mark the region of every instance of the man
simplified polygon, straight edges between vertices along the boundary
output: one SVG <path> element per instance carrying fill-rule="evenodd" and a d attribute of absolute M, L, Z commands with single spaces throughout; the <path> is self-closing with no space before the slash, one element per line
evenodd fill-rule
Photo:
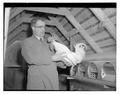
<path fill-rule="evenodd" d="M 27 90 L 59 90 L 59 87 L 58 74 L 55 62 L 54 62 L 53 63 L 52 56 L 52 52 L 50 52 L 49 47 L 47 43 L 44 38 L 45 32 L 45 23 L 41 20 L 38 18 L 36 18 L 31 21 L 31 26 L 33 31 L 33 35 L 30 37 L 26 39 L 22 42 L 22 55 L 29 65 L 27 80 Z M 55 61 L 56 59 L 60 59 L 59 58 L 57 58 L 53 60 Z"/>

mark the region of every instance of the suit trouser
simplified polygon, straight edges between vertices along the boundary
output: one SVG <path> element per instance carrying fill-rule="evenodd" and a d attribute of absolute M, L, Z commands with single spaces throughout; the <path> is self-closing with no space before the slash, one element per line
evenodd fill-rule
<path fill-rule="evenodd" d="M 54 64 L 44 65 L 33 65 L 29 66 L 28 72 L 27 85 L 27 90 L 59 90 L 59 85 L 58 74 L 57 69 L 55 64 L 53 63 Z"/>

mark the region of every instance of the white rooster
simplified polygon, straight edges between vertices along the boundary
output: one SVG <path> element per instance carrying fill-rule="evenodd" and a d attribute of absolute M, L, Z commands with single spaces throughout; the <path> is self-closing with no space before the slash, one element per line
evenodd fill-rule
<path fill-rule="evenodd" d="M 51 43 L 54 47 L 56 52 L 55 54 L 57 54 L 66 53 L 63 55 L 67 55 L 60 61 L 66 62 L 65 61 L 69 63 L 68 65 L 74 66 L 82 61 L 85 56 L 85 49 L 87 49 L 87 46 L 83 43 L 78 43 L 74 46 L 75 48 L 75 52 L 70 51 L 67 46 L 64 45 L 56 41 L 53 37 L 49 37 L 48 39 L 49 43 L 50 41 Z"/>

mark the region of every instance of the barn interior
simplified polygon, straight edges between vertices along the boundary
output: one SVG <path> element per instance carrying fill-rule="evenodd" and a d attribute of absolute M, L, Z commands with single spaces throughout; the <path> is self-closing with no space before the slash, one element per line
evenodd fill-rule
<path fill-rule="evenodd" d="M 20 42 L 26 38 L 31 36 L 32 32 L 30 26 L 30 22 L 32 18 L 39 17 L 42 19 L 45 19 L 46 27 L 45 26 L 46 34 L 46 38 L 49 34 L 49 32 L 56 36 L 60 42 L 67 46 L 71 51 L 75 51 L 73 45 L 80 42 L 81 43 L 85 43 L 87 46 L 86 56 L 85 57 L 80 64 L 77 64 L 72 72 L 72 76 L 68 76 L 70 75 L 70 67 L 66 67 L 62 64 L 61 63 L 57 63 L 58 72 L 59 74 L 60 90 L 63 91 L 75 91 L 73 90 L 80 91 L 115 91 L 116 89 L 116 8 L 95 8 L 73 7 L 12 7 L 10 10 L 9 24 L 7 36 L 6 49 L 4 65 L 4 90 L 26 90 L 27 78 L 27 71 L 28 67 L 27 63 L 23 58 L 21 54 L 21 47 Z"/>

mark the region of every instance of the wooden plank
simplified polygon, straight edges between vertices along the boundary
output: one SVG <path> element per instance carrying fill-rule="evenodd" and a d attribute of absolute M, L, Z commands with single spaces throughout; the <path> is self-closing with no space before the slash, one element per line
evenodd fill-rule
<path fill-rule="evenodd" d="M 23 30 L 26 30 L 28 27 L 27 23 L 26 25 L 23 25 L 19 26 L 15 31 L 14 30 L 12 34 L 8 35 L 8 42 L 18 34 Z"/>
<path fill-rule="evenodd" d="M 10 20 L 14 17 L 20 13 L 25 9 L 23 8 L 16 8 L 12 14 L 10 16 Z"/>
<path fill-rule="evenodd" d="M 116 25 L 116 16 L 114 16 L 110 18 L 111 22 L 115 25 Z"/>
<path fill-rule="evenodd" d="M 8 32 L 10 33 L 12 31 L 23 22 L 22 18 L 19 18 L 18 20 L 12 23 L 11 24 L 9 27 L 9 31 Z"/>
<path fill-rule="evenodd" d="M 90 35 L 94 34 L 94 33 L 98 32 L 98 24 L 96 24 L 96 25 L 88 29 L 86 29 L 87 33 Z"/>
<path fill-rule="evenodd" d="M 49 17 L 51 20 L 53 24 L 54 22 L 54 24 L 60 31 L 66 38 L 68 40 L 69 40 L 69 36 L 67 36 L 67 32 L 63 27 L 55 18 L 51 17 Z"/>
<path fill-rule="evenodd" d="M 56 20 L 57 18 L 58 22 L 62 22 L 61 21 L 63 18 L 63 16 L 56 16 Z"/>
<path fill-rule="evenodd" d="M 109 39 L 102 41 L 96 43 L 101 47 L 107 46 L 110 45 L 115 45 L 116 44 L 114 40 L 110 38 L 111 39 Z"/>
<path fill-rule="evenodd" d="M 73 37 L 75 37 L 75 41 L 78 42 L 79 42 L 79 41 L 81 38 L 80 34 L 77 34 Z"/>
<path fill-rule="evenodd" d="M 90 50 L 86 52 L 86 56 L 92 55 L 96 53 L 92 50 Z"/>
<path fill-rule="evenodd" d="M 106 52 L 99 54 L 87 55 L 86 58 L 83 59 L 86 61 L 93 61 L 106 60 L 106 59 L 111 60 L 111 59 L 115 60 L 116 58 L 116 52 L 112 50 L 110 51 L 106 53 Z"/>
<path fill-rule="evenodd" d="M 62 41 L 65 41 L 66 40 L 64 36 L 60 37 Z"/>
<path fill-rule="evenodd" d="M 83 23 L 85 19 L 89 18 L 89 16 L 90 18 L 92 14 L 91 13 L 88 9 L 85 9 L 81 14 L 76 17 L 75 16 L 76 20 L 80 23 Z"/>
<path fill-rule="evenodd" d="M 79 12 L 84 9 L 82 8 L 73 8 L 72 11 L 70 11 L 73 16 L 74 16 Z"/>
<path fill-rule="evenodd" d="M 69 37 L 71 37 L 78 33 L 79 32 L 75 29 L 72 29 L 72 30 L 68 32 Z"/>
<path fill-rule="evenodd" d="M 67 19 L 65 18 L 63 18 L 60 22 L 63 26 L 68 23 Z"/>
<path fill-rule="evenodd" d="M 104 12 L 108 17 L 114 14 L 116 14 L 116 8 L 106 8 L 105 7 Z"/>
<path fill-rule="evenodd" d="M 116 52 L 116 45 L 110 45 L 112 46 L 102 48 L 103 51 L 105 52 Z M 113 54 L 114 53 L 112 53 L 112 54 Z"/>
<path fill-rule="evenodd" d="M 96 34 L 91 36 L 95 41 L 97 41 L 105 38 L 110 37 L 108 33 L 105 31 L 100 31 L 100 32 Z"/>
<path fill-rule="evenodd" d="M 95 17 L 92 17 L 80 25 L 84 28 L 85 29 L 86 29 L 91 26 L 99 22 Z"/>
<path fill-rule="evenodd" d="M 11 26 L 9 30 L 10 30 L 8 35 L 9 38 L 9 34 L 11 34 L 10 37 L 10 39 L 20 32 L 18 28 L 17 30 L 19 31 L 15 32 L 13 30 L 19 26 L 21 24 L 25 22 L 26 23 L 30 23 L 30 22 L 32 18 L 21 17 L 17 22 L 19 22 L 15 24 L 15 23 Z M 45 21 L 47 25 L 54 25 L 49 21 Z M 13 31 L 12 34 L 10 32 Z M 25 28 L 24 26 L 23 28 Z"/>
<path fill-rule="evenodd" d="M 28 7 L 30 8 L 26 7 L 28 8 L 24 7 L 24 10 L 32 11 L 37 12 L 50 13 L 50 14 L 63 15 L 63 17 L 65 13 L 63 12 L 65 11 L 60 10 L 57 8 L 43 7 Z"/>
<path fill-rule="evenodd" d="M 23 7 L 21 8 L 17 8 L 14 12 L 10 17 L 10 19 L 11 19 L 17 15 L 24 10 L 32 11 L 37 12 L 42 12 L 47 13 L 60 15 L 64 15 L 65 13 L 62 11 L 56 8 L 49 8 L 47 7 L 43 8 L 45 7 L 39 8 L 35 7 L 33 8 L 31 7 L 27 8 L 29 7 L 25 8 L 27 7 Z"/>
<path fill-rule="evenodd" d="M 102 50 L 100 48 L 95 42 L 87 33 L 83 28 L 76 20 L 72 14 L 65 8 L 61 8 L 59 9 L 65 11 L 67 19 L 69 20 L 78 31 L 79 33 L 80 31 L 80 33 L 84 38 L 91 46 L 95 51 L 99 53 L 100 52 L 101 54 Z"/>
<path fill-rule="evenodd" d="M 13 43 L 13 42 L 17 40 L 21 40 L 25 39 L 27 35 L 26 34 L 25 32 L 20 32 L 24 30 L 24 28 L 20 28 L 22 29 L 19 29 L 19 33 L 17 34 L 9 40 L 8 39 L 7 46 L 7 47 Z"/>
<path fill-rule="evenodd" d="M 73 36 L 73 37 L 76 42 L 78 41 L 76 40 L 79 40 L 80 35 L 76 34 Z"/>
<path fill-rule="evenodd" d="M 116 30 L 116 29 L 114 25 L 110 20 L 100 8 L 90 8 L 91 10 L 102 23 L 103 21 L 103 23 L 105 27 L 114 39 L 116 40 L 116 32 L 115 34 Z"/>
<path fill-rule="evenodd" d="M 24 17 L 19 18 L 15 23 L 13 23 L 9 28 L 9 33 L 19 26 L 20 24 L 25 23 L 30 23 L 32 18 Z M 46 22 L 45 20 L 46 25 L 53 25 L 52 22 L 46 20 Z"/>
<path fill-rule="evenodd" d="M 67 32 L 71 31 L 73 28 L 71 24 L 69 23 L 67 23 L 64 27 Z"/>

